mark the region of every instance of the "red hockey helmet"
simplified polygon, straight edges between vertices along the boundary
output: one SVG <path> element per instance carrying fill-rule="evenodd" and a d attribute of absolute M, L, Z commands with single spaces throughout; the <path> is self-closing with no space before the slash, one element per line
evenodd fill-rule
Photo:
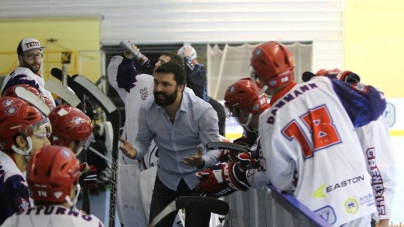
<path fill-rule="evenodd" d="M 45 136 L 50 136 L 51 132 L 51 128 L 49 123 L 49 119 L 44 116 L 38 109 L 32 106 L 28 103 L 18 98 L 6 97 L 8 96 L 0 98 L 0 148 L 4 151 L 9 151 L 13 150 L 18 153 L 25 155 L 28 155 L 32 148 L 31 140 L 30 138 L 36 130 L 42 128 L 46 128 L 47 135 Z M 28 141 L 30 148 L 26 151 L 22 151 L 17 148 L 14 144 L 14 138 L 17 133 L 26 138 Z"/>
<path fill-rule="evenodd" d="M 258 79 L 270 89 L 277 88 L 288 85 L 293 82 L 294 70 L 295 65 L 293 55 L 291 51 L 287 47 L 280 43 L 274 41 L 270 41 L 260 45 L 256 47 L 252 54 L 250 61 L 251 66 L 253 71 L 252 76 L 254 80 Z"/>
<path fill-rule="evenodd" d="M 225 98 L 225 105 L 228 110 L 232 113 L 238 110 L 234 109 L 241 109 L 247 111 L 248 113 L 255 114 L 270 107 L 270 105 L 265 95 L 266 94 L 259 95 L 256 89 L 253 81 L 249 78 L 243 78 L 234 83 L 228 87 L 225 93 L 224 100 Z M 257 88 L 260 89 L 260 87 Z"/>
<path fill-rule="evenodd" d="M 249 78 L 243 78 L 229 86 L 225 94 L 225 105 L 231 114 L 243 128 L 249 131 L 254 131 L 258 130 L 249 124 L 252 122 L 253 115 L 259 113 L 264 110 L 270 107 L 270 105 L 265 95 L 265 94 L 258 95 L 259 91 L 256 91 L 261 88 L 256 84 Z M 240 110 L 244 110 L 248 113 L 248 117 L 246 122 L 241 122 L 239 116 Z"/>
<path fill-rule="evenodd" d="M 83 148 L 84 146 L 89 144 L 89 140 L 93 130 L 93 127 L 90 118 L 80 110 L 74 107 L 66 105 L 59 105 L 50 112 L 49 117 L 52 127 L 52 134 L 49 139 L 52 145 L 59 145 L 68 147 L 71 142 L 76 141 L 80 142 L 79 143 L 78 147 Z"/>
<path fill-rule="evenodd" d="M 15 92 L 15 88 L 20 87 L 22 87 L 35 94 L 36 96 L 41 97 L 41 95 L 39 91 L 34 87 L 30 85 L 26 84 L 18 84 L 10 87 L 4 92 L 3 97 L 7 96 L 12 97 L 16 97 L 18 98 L 17 94 Z"/>
<path fill-rule="evenodd" d="M 45 146 L 36 151 L 32 156 L 27 167 L 27 180 L 29 187 L 32 192 L 32 198 L 36 201 L 59 203 L 66 201 L 66 197 L 70 197 L 68 199 L 70 202 L 71 186 L 74 184 L 78 184 L 79 170 L 79 163 L 72 151 L 65 147 L 51 145 L 49 146 Z"/>

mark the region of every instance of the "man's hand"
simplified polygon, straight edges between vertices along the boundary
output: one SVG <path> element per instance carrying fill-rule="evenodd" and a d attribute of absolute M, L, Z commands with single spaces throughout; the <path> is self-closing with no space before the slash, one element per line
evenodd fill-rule
<path fill-rule="evenodd" d="M 200 146 L 198 146 L 197 151 L 194 156 L 190 157 L 184 157 L 181 161 L 182 163 L 186 165 L 193 166 L 197 167 L 199 169 L 203 168 L 205 164 L 205 160 L 202 157 L 202 147 Z"/>
<path fill-rule="evenodd" d="M 120 138 L 120 141 L 123 145 L 119 147 L 119 148 L 125 156 L 131 159 L 132 159 L 136 158 L 137 154 L 137 152 L 133 145 L 124 139 L 122 138 Z"/>
<path fill-rule="evenodd" d="M 131 52 L 124 50 L 124 54 L 125 58 L 131 59 L 135 57 L 134 56 Z M 133 49 L 139 52 L 140 52 L 140 49 L 136 46 L 132 44 L 133 45 L 131 45 Z M 127 41 L 130 43 L 130 40 Z"/>
<path fill-rule="evenodd" d="M 187 47 L 185 47 L 183 52 L 183 56 L 186 57 L 191 57 L 192 52 L 192 48 L 189 46 Z"/>

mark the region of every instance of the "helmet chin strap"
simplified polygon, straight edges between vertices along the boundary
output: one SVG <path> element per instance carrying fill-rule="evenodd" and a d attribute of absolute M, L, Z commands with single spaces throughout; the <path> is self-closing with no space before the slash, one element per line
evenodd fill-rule
<path fill-rule="evenodd" d="M 29 156 L 29 154 L 31 151 L 33 147 L 32 142 L 32 141 L 31 137 L 26 137 L 26 138 L 28 145 L 28 149 L 25 151 L 24 151 L 20 149 L 16 146 L 13 144 L 11 148 L 12 148 L 12 150 L 19 154 L 26 156 Z"/>
<path fill-rule="evenodd" d="M 72 201 L 70 197 L 68 194 L 65 198 L 66 203 L 67 202 L 70 207 L 74 207 L 76 205 L 79 195 L 81 191 L 81 189 L 80 184 L 76 184 L 76 190 L 75 195 Z"/>
<path fill-rule="evenodd" d="M 258 96 L 260 96 L 265 93 L 268 88 L 268 86 L 266 85 L 258 92 Z"/>
<path fill-rule="evenodd" d="M 250 127 L 251 122 L 252 118 L 252 113 L 249 113 L 247 122 L 243 124 L 239 122 L 240 125 L 248 131 L 251 132 L 255 132 L 258 130 L 251 128 L 253 127 Z"/>

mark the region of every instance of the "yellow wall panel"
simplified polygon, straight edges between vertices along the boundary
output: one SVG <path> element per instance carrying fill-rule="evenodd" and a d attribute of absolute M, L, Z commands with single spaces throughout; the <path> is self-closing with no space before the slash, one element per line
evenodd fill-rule
<path fill-rule="evenodd" d="M 92 81 L 96 81 L 101 75 L 101 70 L 100 33 L 100 18 L 48 18 L 46 19 L 3 20 L 0 20 L 0 31 L 8 31 L 1 35 L 0 50 L 0 75 L 7 75 L 15 66 L 17 62 L 17 56 L 16 52 L 17 46 L 21 39 L 30 37 L 38 39 L 43 47 L 45 46 L 42 68 L 45 79 L 49 79 L 50 71 L 53 67 L 62 68 L 62 52 L 71 52 L 70 63 L 66 64 L 69 74 L 77 74 L 81 65 L 81 73 Z M 79 55 L 81 55 L 83 60 L 79 63 Z"/>
<path fill-rule="evenodd" d="M 404 52 L 402 47 L 404 43 L 404 30 L 402 24 L 404 20 L 404 2 L 391 0 L 382 1 L 368 0 L 351 0 L 346 2 L 346 8 L 344 18 L 344 62 L 345 68 L 357 72 L 364 83 L 374 85 L 384 91 L 387 97 L 393 98 L 404 97 L 404 90 L 402 87 L 404 80 L 402 70 L 404 62 Z"/>

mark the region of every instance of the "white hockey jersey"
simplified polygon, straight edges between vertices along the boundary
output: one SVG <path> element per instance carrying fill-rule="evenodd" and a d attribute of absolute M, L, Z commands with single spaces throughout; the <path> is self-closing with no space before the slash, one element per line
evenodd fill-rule
<path fill-rule="evenodd" d="M 23 213 L 14 215 L 5 221 L 2 227 L 104 227 L 103 223 L 94 215 L 87 215 L 80 211 L 74 209 L 70 209 L 60 205 L 54 205 L 52 206 L 40 206 L 29 209 Z"/>
<path fill-rule="evenodd" d="M 362 126 L 379 117 L 385 109 L 386 103 L 383 95 L 379 91 L 372 87 L 359 84 L 349 84 L 323 77 L 318 77 L 310 81 L 302 84 L 291 84 L 272 97 L 270 109 L 261 115 L 259 128 L 262 151 L 266 166 L 265 174 L 274 186 L 283 191 L 293 192 L 296 198 L 333 225 L 338 226 L 375 212 L 375 202 L 365 161 L 361 152 L 361 146 L 354 129 Z"/>
<path fill-rule="evenodd" d="M 361 143 L 363 152 L 364 153 L 368 171 L 371 176 L 371 182 L 374 192 L 379 219 L 390 219 L 392 216 L 392 210 L 396 184 L 395 177 L 396 171 L 393 151 L 389 136 L 387 123 L 383 114 L 379 119 L 357 129 L 357 134 Z"/>
<path fill-rule="evenodd" d="M 23 67 L 16 67 L 16 69 L 8 75 L 5 78 L 3 82 L 2 89 L 2 95 L 8 88 L 18 84 L 27 84 L 37 89 L 41 94 L 45 96 L 51 100 L 54 106 L 55 106 L 55 102 L 52 95 L 49 91 L 45 89 L 45 82 L 42 76 L 33 73 L 29 68 Z"/>
<path fill-rule="evenodd" d="M 3 152 L 0 152 L 0 199 L 1 203 L 0 208 L 0 225 L 9 217 L 16 213 L 19 213 L 29 209 L 31 207 L 29 197 L 29 190 L 24 176 L 10 156 Z"/>

